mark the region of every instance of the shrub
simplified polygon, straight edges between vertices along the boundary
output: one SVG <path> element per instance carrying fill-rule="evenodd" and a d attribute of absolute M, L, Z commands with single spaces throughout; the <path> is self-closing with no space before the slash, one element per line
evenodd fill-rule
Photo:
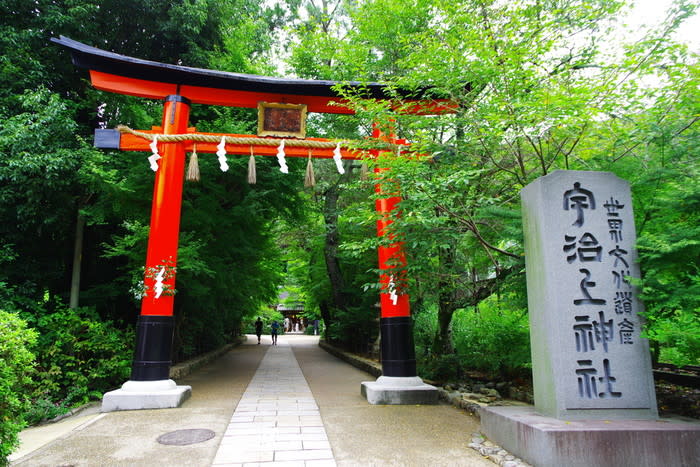
<path fill-rule="evenodd" d="M 336 309 L 334 313 L 334 320 L 326 331 L 326 335 L 329 341 L 344 348 L 349 351 L 361 354 L 367 354 L 370 350 L 372 343 L 376 338 L 379 331 L 376 319 L 376 309 L 369 307 L 348 307 L 347 310 Z"/>
<path fill-rule="evenodd" d="M 93 399 L 99 399 L 103 393 L 120 385 L 129 377 L 134 339 L 132 330 L 123 331 L 117 328 L 110 322 L 101 320 L 93 310 L 87 308 L 71 309 L 57 306 L 56 311 L 38 317 L 33 316 L 29 323 L 39 334 L 34 351 L 37 359 L 35 375 L 34 409 L 31 414 L 31 422 L 37 422 L 44 418 L 51 418 L 75 406 Z"/>
<path fill-rule="evenodd" d="M 427 308 L 414 315 L 414 337 L 418 372 L 421 377 L 438 381 L 456 381 L 463 377 L 465 370 L 476 370 L 490 373 L 494 376 L 511 377 L 520 376 L 531 367 L 528 317 L 522 310 L 512 311 L 494 296 L 482 302 L 478 309 L 461 309 L 454 313 L 452 323 L 452 337 L 456 354 L 444 355 L 434 355 L 431 350 L 437 327 L 437 313 L 435 309 Z"/>
<path fill-rule="evenodd" d="M 32 346 L 36 339 L 36 333 L 27 327 L 26 323 L 18 315 L 0 310 L 0 467 L 8 464 L 7 457 L 18 445 L 18 434 L 26 424 L 23 414 L 29 405 L 28 390 L 31 386 L 31 380 L 27 375 L 31 373 L 34 357 L 27 347 Z"/>
<path fill-rule="evenodd" d="M 478 311 L 473 309 L 462 310 L 454 315 L 453 322 L 454 342 L 457 353 L 462 358 L 464 366 L 468 368 L 485 371 L 507 377 L 518 376 L 531 367 L 528 317 L 524 312 L 501 309 L 498 303 L 494 300 L 489 299 L 481 304 Z"/>
<path fill-rule="evenodd" d="M 437 327 L 437 313 L 436 309 L 427 309 L 417 310 L 413 315 L 414 320 L 413 325 L 414 342 L 417 360 L 420 364 L 422 358 L 427 358 L 431 355 L 431 350 Z"/>
<path fill-rule="evenodd" d="M 422 378 L 439 382 L 455 382 L 461 380 L 463 373 L 462 371 L 464 366 L 459 355 L 455 354 L 448 354 L 446 355 L 434 355 L 423 358 L 417 359 L 417 369 L 418 373 Z"/>
<path fill-rule="evenodd" d="M 700 364 L 700 319 L 700 309 L 688 312 L 677 310 L 671 317 L 657 318 L 652 321 L 645 332 L 645 336 L 652 340 L 661 344 L 660 356 L 659 361 L 673 364 L 679 366 Z"/>

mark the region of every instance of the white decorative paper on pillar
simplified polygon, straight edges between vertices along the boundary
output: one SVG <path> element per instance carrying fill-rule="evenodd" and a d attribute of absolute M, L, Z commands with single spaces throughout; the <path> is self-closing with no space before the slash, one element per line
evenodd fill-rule
<path fill-rule="evenodd" d="M 154 295 L 156 299 L 160 297 L 164 289 L 164 285 L 163 284 L 165 272 L 165 267 L 162 267 L 161 269 L 156 276 L 155 279 L 154 287 L 155 295 Z"/>
<path fill-rule="evenodd" d="M 225 172 L 228 171 L 229 167 L 227 163 L 225 144 L 226 146 L 225 136 L 222 136 L 221 142 L 217 146 L 217 152 L 216 152 L 220 166 L 221 171 Z"/>
<path fill-rule="evenodd" d="M 285 145 L 285 141 L 283 138 L 278 148 L 278 151 L 276 156 L 279 164 L 280 166 L 280 171 L 283 173 L 287 174 L 288 172 L 288 165 L 287 167 L 285 156 L 286 158 L 285 149 L 284 151 Z"/>
<path fill-rule="evenodd" d="M 337 169 L 340 174 L 344 174 L 345 172 L 343 165 L 341 152 L 340 143 L 337 143 L 337 144 L 333 152 L 333 158 L 336 164 Z"/>
<path fill-rule="evenodd" d="M 393 274 L 391 275 L 389 279 L 388 288 L 391 300 L 393 305 L 397 305 L 398 301 L 398 295 L 396 292 L 396 285 Z"/>
<path fill-rule="evenodd" d="M 157 141 L 158 136 L 154 134 L 153 140 L 149 145 L 151 150 L 153 154 L 147 158 L 149 162 L 151 170 L 155 172 L 157 171 L 159 167 L 156 161 L 162 158 L 158 152 Z"/>

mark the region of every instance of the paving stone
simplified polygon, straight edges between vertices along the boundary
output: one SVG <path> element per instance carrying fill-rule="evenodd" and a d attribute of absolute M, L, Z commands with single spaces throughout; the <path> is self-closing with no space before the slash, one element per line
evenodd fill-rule
<path fill-rule="evenodd" d="M 333 455 L 330 449 L 324 450 L 305 450 L 283 451 L 279 451 L 275 452 L 275 460 L 310 460 L 329 459 L 333 459 Z"/>
<path fill-rule="evenodd" d="M 274 467 L 335 467 L 336 463 L 324 428 L 319 409 L 290 347 L 281 343 L 281 345 L 270 347 L 240 400 L 227 428 L 216 455 L 214 465 L 225 467 L 235 466 L 250 467 L 259 466 Z"/>
<path fill-rule="evenodd" d="M 316 441 L 310 440 L 304 440 L 303 443 L 303 449 L 323 449 L 330 450 L 331 448 L 330 443 L 326 440 L 327 441 L 317 440 Z"/>
<path fill-rule="evenodd" d="M 329 460 L 331 459 L 327 460 L 307 460 L 305 463 L 305 467 L 336 467 L 337 464 L 336 464 L 335 460 Z"/>

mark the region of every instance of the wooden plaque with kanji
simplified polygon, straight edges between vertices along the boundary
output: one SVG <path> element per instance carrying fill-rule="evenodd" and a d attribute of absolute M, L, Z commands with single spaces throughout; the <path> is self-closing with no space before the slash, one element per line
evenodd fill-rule
<path fill-rule="evenodd" d="M 306 119 L 307 109 L 306 105 L 272 103 L 260 102 L 258 105 L 258 136 L 268 136 L 289 137 L 304 138 L 306 129 Z"/>

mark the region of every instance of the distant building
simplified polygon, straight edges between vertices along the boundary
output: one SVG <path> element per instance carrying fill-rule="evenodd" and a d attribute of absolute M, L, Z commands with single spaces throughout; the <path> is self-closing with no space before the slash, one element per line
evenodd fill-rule
<path fill-rule="evenodd" d="M 297 301 L 289 301 L 290 292 L 282 291 L 278 297 L 278 303 L 274 308 L 286 318 L 289 318 L 290 328 L 284 330 L 290 332 L 298 331 L 302 333 L 308 324 L 307 319 L 302 316 L 304 311 L 304 303 Z"/>

